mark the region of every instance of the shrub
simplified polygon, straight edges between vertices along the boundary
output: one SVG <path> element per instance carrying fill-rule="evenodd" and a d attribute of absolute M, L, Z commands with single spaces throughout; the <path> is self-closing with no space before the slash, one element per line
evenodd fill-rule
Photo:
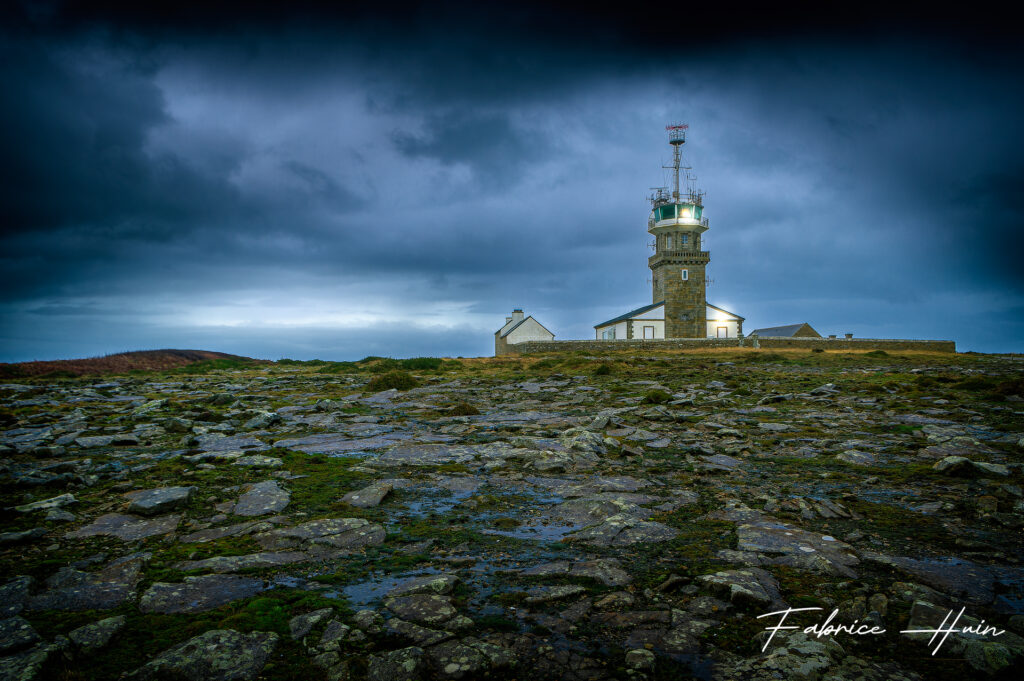
<path fill-rule="evenodd" d="M 479 415 L 480 411 L 475 407 L 465 402 L 458 402 L 448 413 L 453 416 L 470 416 Z"/>
<path fill-rule="evenodd" d="M 873 350 L 866 353 L 865 354 L 866 357 L 887 357 L 890 355 L 886 351 L 882 350 Z"/>
<path fill-rule="evenodd" d="M 658 389 L 648 390 L 641 403 L 648 404 L 663 404 L 671 400 L 671 395 L 666 391 Z"/>
<path fill-rule="evenodd" d="M 414 377 L 405 371 L 397 370 L 393 370 L 374 377 L 367 386 L 367 389 L 373 392 L 378 392 L 391 389 L 406 390 L 416 387 L 418 384 Z"/>
<path fill-rule="evenodd" d="M 596 376 L 604 376 L 612 374 L 612 369 L 610 365 L 606 363 L 602 363 L 594 370 L 593 375 Z"/>

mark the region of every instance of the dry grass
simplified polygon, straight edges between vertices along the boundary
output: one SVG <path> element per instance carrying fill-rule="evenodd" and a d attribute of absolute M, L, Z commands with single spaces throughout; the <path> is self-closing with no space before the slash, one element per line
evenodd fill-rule
<path fill-rule="evenodd" d="M 197 350 L 162 349 L 119 353 L 98 357 L 82 359 L 24 362 L 20 363 L 0 363 L 0 378 L 10 378 L 55 375 L 77 376 L 114 374 L 137 370 L 150 371 L 159 371 L 186 366 L 197 362 L 209 360 L 223 360 L 252 361 L 247 358 L 225 353 Z"/>

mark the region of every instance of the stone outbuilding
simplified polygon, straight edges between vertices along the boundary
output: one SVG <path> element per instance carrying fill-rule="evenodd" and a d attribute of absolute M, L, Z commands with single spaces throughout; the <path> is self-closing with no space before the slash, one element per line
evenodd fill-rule
<path fill-rule="evenodd" d="M 807 323 L 798 323 L 789 325 L 763 328 L 752 331 L 750 335 L 755 335 L 763 337 L 784 337 L 807 338 L 821 338 L 821 335 Z"/>
<path fill-rule="evenodd" d="M 529 341 L 549 341 L 554 340 L 554 334 L 547 329 L 531 316 L 524 316 L 523 309 L 514 309 L 511 316 L 506 318 L 506 324 L 495 332 L 495 355 L 510 354 L 511 350 L 507 346 Z"/>

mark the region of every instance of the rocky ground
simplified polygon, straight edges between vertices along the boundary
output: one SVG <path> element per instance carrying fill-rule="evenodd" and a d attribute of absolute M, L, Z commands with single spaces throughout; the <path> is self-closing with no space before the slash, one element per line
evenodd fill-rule
<path fill-rule="evenodd" d="M 98 378 L 32 378 L 0 385 L 0 477 L 3 510 L 0 540 L 0 679 L 585 679 L 863 679 L 1022 678 L 1024 637 L 1024 359 L 1009 356 L 736 351 L 592 355 L 582 353 L 497 359 L 280 363 L 238 370 L 186 369 Z M 865 622 L 886 630 L 879 635 L 817 637 L 799 630 L 779 632 L 763 652 L 768 621 L 756 615 L 786 608 L 820 607 L 786 622 L 808 627 L 838 608 L 837 623 Z M 926 635 L 899 634 L 900 629 L 933 627 L 963 606 L 960 626 L 985 620 L 1006 634 L 951 635 L 935 656 Z"/>

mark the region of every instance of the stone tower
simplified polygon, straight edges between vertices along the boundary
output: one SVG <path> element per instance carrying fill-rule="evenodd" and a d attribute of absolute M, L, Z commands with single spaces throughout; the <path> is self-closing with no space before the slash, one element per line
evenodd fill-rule
<path fill-rule="evenodd" d="M 671 125 L 667 127 L 673 152 L 673 186 L 671 194 L 664 188 L 658 188 L 652 198 L 652 210 L 648 223 L 648 230 L 654 237 L 655 254 L 648 259 L 652 273 L 652 303 L 665 302 L 665 338 L 703 338 L 707 336 L 706 312 L 706 280 L 705 271 L 710 259 L 709 252 L 701 250 L 701 235 L 709 228 L 708 219 L 703 216 L 703 193 L 689 187 L 684 195 L 680 193 L 680 180 L 681 148 L 685 143 L 686 125 Z M 688 175 L 687 180 L 694 179 Z"/>

